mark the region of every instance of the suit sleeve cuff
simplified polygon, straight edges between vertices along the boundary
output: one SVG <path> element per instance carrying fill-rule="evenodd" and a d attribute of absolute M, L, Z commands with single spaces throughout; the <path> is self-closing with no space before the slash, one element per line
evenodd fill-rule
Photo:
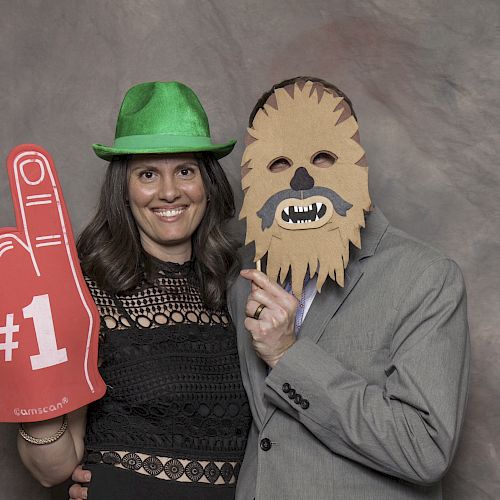
<path fill-rule="evenodd" d="M 267 376 L 264 396 L 268 401 L 287 413 L 296 416 L 298 413 L 319 422 L 327 416 L 321 414 L 325 412 L 325 400 L 322 395 L 329 399 L 329 393 L 332 387 L 332 376 L 340 381 L 346 370 L 331 354 L 327 353 L 311 340 L 307 338 L 302 338 L 297 341 L 283 356 Z"/>

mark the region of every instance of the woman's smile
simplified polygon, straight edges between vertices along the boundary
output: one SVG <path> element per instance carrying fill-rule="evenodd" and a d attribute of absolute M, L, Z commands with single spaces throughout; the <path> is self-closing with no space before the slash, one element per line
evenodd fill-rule
<path fill-rule="evenodd" d="M 170 220 L 176 220 L 176 217 L 182 215 L 180 214 L 184 213 L 187 207 L 183 206 L 184 207 L 169 208 L 165 208 L 153 209 L 153 212 L 161 218 L 164 219 L 166 218 Z"/>

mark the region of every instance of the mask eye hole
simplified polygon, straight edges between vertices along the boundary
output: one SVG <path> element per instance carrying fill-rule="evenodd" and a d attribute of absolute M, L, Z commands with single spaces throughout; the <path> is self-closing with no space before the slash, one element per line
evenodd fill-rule
<path fill-rule="evenodd" d="M 292 165 L 292 161 L 287 158 L 283 157 L 279 157 L 271 162 L 268 166 L 268 168 L 271 172 L 275 173 L 283 171 L 291 167 Z"/>
<path fill-rule="evenodd" d="M 328 151 L 318 151 L 312 158 L 311 163 L 318 167 L 325 168 L 330 167 L 334 165 L 338 158 L 336 155 Z"/>

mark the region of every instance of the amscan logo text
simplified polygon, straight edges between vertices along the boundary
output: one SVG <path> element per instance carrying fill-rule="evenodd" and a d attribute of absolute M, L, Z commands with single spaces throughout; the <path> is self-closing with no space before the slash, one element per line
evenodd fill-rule
<path fill-rule="evenodd" d="M 69 400 L 67 397 L 63 397 L 61 401 L 54 404 L 51 404 L 43 407 L 33 408 L 15 408 L 12 412 L 17 416 L 25 416 L 40 415 L 54 412 L 63 408 L 63 406 L 67 404 Z"/>

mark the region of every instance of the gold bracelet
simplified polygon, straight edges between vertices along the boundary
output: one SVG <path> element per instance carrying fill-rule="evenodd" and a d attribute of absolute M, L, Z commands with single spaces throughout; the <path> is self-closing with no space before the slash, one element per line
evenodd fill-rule
<path fill-rule="evenodd" d="M 64 434 L 67 429 L 68 425 L 68 419 L 66 413 L 63 417 L 62 425 L 56 433 L 51 436 L 42 438 L 38 438 L 34 437 L 27 433 L 24 428 L 22 423 L 19 424 L 19 428 L 18 432 L 23 439 L 28 442 L 37 445 L 41 445 L 50 444 L 56 441 Z"/>

